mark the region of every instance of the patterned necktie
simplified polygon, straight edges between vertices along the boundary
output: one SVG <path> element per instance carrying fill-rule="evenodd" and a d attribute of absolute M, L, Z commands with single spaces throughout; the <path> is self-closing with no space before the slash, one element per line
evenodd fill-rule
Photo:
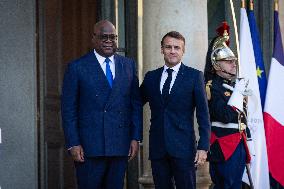
<path fill-rule="evenodd" d="M 112 89 L 113 80 L 113 76 L 110 68 L 110 64 L 108 63 L 110 63 L 110 59 L 108 57 L 105 59 L 106 67 L 106 76 L 110 86 Z"/>
<path fill-rule="evenodd" d="M 169 95 L 170 86 L 172 79 L 172 75 L 173 69 L 168 68 L 166 71 L 167 71 L 168 75 L 168 76 L 163 86 L 162 93 L 163 99 L 166 100 L 168 99 Z"/>

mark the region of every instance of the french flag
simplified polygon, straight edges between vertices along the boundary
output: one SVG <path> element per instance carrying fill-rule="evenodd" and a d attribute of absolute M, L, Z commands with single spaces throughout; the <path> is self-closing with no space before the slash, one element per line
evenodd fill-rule
<path fill-rule="evenodd" d="M 266 136 L 269 169 L 271 176 L 279 183 L 284 187 L 284 88 L 282 84 L 284 80 L 284 58 L 283 47 L 281 37 L 281 33 L 279 23 L 278 12 L 276 9 L 274 12 L 274 50 L 270 68 L 266 96 L 264 111 L 264 121 Z"/>

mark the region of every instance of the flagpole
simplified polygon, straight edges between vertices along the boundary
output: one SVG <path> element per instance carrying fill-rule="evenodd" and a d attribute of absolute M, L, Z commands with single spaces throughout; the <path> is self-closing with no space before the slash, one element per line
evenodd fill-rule
<path fill-rule="evenodd" d="M 235 14 L 234 5 L 232 0 L 230 0 L 230 5 L 233 19 L 233 23 L 235 32 L 236 45 L 237 49 L 238 63 L 237 77 L 239 78 L 241 73 L 240 60 L 239 42 L 238 35 L 238 31 L 236 22 L 236 18 Z M 244 0 L 242 0 L 242 5 L 244 2 Z"/>
<path fill-rule="evenodd" d="M 250 3 L 249 10 L 253 11 L 254 9 L 254 7 L 253 0 L 250 0 Z"/>
<path fill-rule="evenodd" d="M 274 10 L 277 11 L 279 10 L 279 7 L 278 0 L 274 0 Z"/>

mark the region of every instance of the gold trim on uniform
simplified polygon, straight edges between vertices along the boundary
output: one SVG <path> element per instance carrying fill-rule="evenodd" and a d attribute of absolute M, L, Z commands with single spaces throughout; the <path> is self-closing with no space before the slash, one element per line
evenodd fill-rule
<path fill-rule="evenodd" d="M 240 130 L 242 131 L 246 129 L 246 124 L 242 123 L 240 123 Z"/>
<path fill-rule="evenodd" d="M 229 96 L 231 96 L 231 93 L 229 91 L 225 91 L 224 94 L 224 95 L 228 97 Z"/>
<path fill-rule="evenodd" d="M 207 99 L 210 100 L 211 98 L 211 92 L 212 80 L 209 80 L 206 84 L 206 89 Z"/>

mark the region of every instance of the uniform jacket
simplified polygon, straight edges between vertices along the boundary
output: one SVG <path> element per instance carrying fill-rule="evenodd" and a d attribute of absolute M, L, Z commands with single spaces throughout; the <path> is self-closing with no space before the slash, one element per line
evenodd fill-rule
<path fill-rule="evenodd" d="M 233 87 L 234 83 L 219 76 L 215 75 L 212 80 L 208 81 L 206 87 L 210 88 L 210 97 L 208 102 L 211 122 L 220 122 L 225 124 L 232 123 L 238 124 L 238 112 L 230 106 L 227 103 L 231 97 L 232 91 L 224 87 L 223 84 L 227 84 Z M 209 160 L 213 162 L 217 162 L 227 160 L 232 154 L 238 145 L 241 141 L 241 139 L 246 137 L 244 133 L 240 133 L 239 129 L 229 128 L 224 128 L 216 127 L 212 125 L 211 132 L 211 136 L 210 143 L 211 143 L 209 156 Z"/>
<path fill-rule="evenodd" d="M 94 53 L 90 52 L 84 56 L 70 63 L 65 73 L 63 84 L 61 102 L 62 100 L 62 121 L 66 142 L 67 148 L 77 145 L 82 145 L 86 157 L 99 156 L 123 156 L 128 155 L 131 139 L 141 140 L 142 130 L 142 106 L 140 97 L 138 80 L 135 73 L 134 61 L 125 57 L 116 54 L 114 55 L 115 69 L 115 78 L 111 89 L 104 73 Z"/>
<path fill-rule="evenodd" d="M 199 126 L 199 132 L 200 138 L 197 147 L 198 149 L 207 150 L 209 149 L 209 140 L 210 128 L 209 115 L 205 90 L 203 76 L 201 72 L 199 71 L 181 64 L 174 84 L 171 89 L 170 96 L 167 101 L 163 100 L 160 90 L 160 82 L 163 70 L 163 67 L 146 73 L 144 80 L 141 86 L 141 91 L 143 103 L 149 102 L 151 113 L 151 120 L 149 142 L 149 158 L 154 159 L 163 157 L 168 152 L 171 156 L 184 158 L 185 157 L 194 159 L 196 151 L 196 138 L 194 130 L 194 112 L 196 109 L 196 115 Z"/>

